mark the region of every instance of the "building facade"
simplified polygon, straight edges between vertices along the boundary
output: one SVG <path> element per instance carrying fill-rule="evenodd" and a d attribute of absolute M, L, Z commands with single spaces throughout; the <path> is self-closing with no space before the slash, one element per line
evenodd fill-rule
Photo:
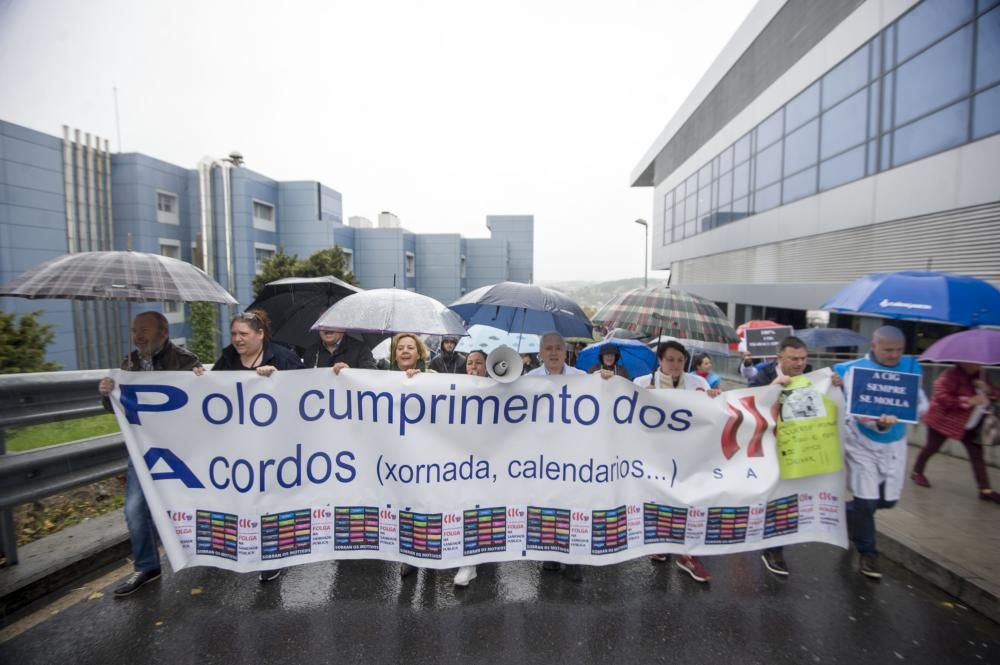
<path fill-rule="evenodd" d="M 671 270 L 671 284 L 719 302 L 735 322 L 766 316 L 804 327 L 806 310 L 815 309 L 845 284 L 870 272 L 931 269 L 973 275 L 1000 284 L 1000 41 L 1000 0 L 761 0 L 631 174 L 632 185 L 654 188 L 652 267 Z M 864 331 L 876 324 L 871 320 L 853 324 Z"/>
<path fill-rule="evenodd" d="M 466 239 L 457 234 L 418 234 L 406 230 L 392 213 L 380 213 L 378 226 L 361 217 L 353 225 L 344 223 L 342 193 L 316 181 L 277 181 L 243 166 L 238 153 L 224 159 L 203 158 L 193 170 L 137 153 L 110 153 L 105 141 L 65 128 L 62 139 L 0 120 L 0 284 L 46 260 L 70 252 L 123 249 L 162 254 L 201 265 L 245 307 L 253 301 L 252 281 L 264 261 L 279 250 L 304 258 L 321 249 L 338 246 L 347 254 L 349 267 L 363 288 L 398 287 L 423 293 L 446 303 L 479 286 L 506 280 L 530 281 L 532 270 L 533 216 L 487 216 L 488 239 Z M 128 339 L 125 308 L 117 303 L 0 298 L 0 310 L 19 313 L 42 310 L 42 322 L 52 324 L 56 337 L 46 356 L 69 370 L 117 365 Z M 136 309 L 159 308 L 171 322 L 171 337 L 183 343 L 190 334 L 188 305 L 151 302 Z M 226 329 L 228 312 L 220 307 L 220 328 Z"/>

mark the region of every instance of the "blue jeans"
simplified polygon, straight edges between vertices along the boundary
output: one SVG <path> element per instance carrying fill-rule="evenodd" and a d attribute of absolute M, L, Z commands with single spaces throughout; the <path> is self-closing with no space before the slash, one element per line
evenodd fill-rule
<path fill-rule="evenodd" d="M 873 556 L 877 555 L 875 542 L 876 532 L 874 515 L 877 509 L 888 509 L 896 505 L 896 501 L 888 501 L 884 499 L 884 483 L 879 486 L 879 499 L 866 499 L 856 498 L 846 503 L 846 510 L 848 534 L 860 555 L 867 556 Z"/>
<path fill-rule="evenodd" d="M 128 466 L 125 499 L 125 512 L 134 564 L 134 569 L 138 572 L 148 572 L 161 569 L 158 550 L 156 529 L 134 468 L 130 460 Z"/>

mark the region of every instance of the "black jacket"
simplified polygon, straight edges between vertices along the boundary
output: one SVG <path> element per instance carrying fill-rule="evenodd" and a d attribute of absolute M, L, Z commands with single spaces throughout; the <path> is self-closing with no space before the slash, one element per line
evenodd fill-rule
<path fill-rule="evenodd" d="M 465 366 L 466 360 L 465 355 L 457 352 L 453 352 L 449 354 L 442 351 L 435 356 L 431 361 L 429 367 L 437 373 L 441 373 L 466 374 Z"/>
<path fill-rule="evenodd" d="M 311 346 L 305 351 L 304 364 L 306 368 L 323 367 L 331 367 L 337 363 L 342 362 L 353 368 L 376 369 L 376 364 L 371 352 L 366 343 L 344 334 L 332 355 L 321 341 Z"/>
<path fill-rule="evenodd" d="M 152 361 L 154 371 L 188 371 L 202 364 L 196 355 L 187 349 L 176 346 L 168 339 L 161 350 L 153 356 Z M 121 369 L 131 371 L 141 371 L 140 361 L 138 351 L 132 350 L 129 355 L 122 361 Z M 106 410 L 112 411 L 111 403 L 109 397 L 103 397 L 102 402 Z"/>
<path fill-rule="evenodd" d="M 279 370 L 304 369 L 300 358 L 292 351 L 280 345 L 266 340 L 263 344 L 263 355 L 259 365 L 263 366 L 268 365 L 272 366 Z M 221 355 L 213 366 L 213 371 L 219 370 L 226 371 L 254 371 L 254 368 L 247 368 L 241 363 L 238 352 L 230 345 L 223 350 Z"/>
<path fill-rule="evenodd" d="M 756 375 L 748 383 L 749 387 L 760 387 L 770 385 L 777 377 L 777 361 L 771 361 L 759 369 Z M 811 365 L 807 365 L 802 373 L 808 373 L 812 371 Z"/>

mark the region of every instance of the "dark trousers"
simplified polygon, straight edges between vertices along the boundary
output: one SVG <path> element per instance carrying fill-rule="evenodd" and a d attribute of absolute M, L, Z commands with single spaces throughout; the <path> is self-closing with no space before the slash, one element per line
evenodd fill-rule
<path fill-rule="evenodd" d="M 983 448 L 975 439 L 978 433 L 978 428 L 970 430 L 965 430 L 964 436 L 959 440 L 966 448 L 977 486 L 980 490 L 989 489 L 990 485 L 985 464 Z M 948 437 L 940 432 L 928 427 L 927 432 L 926 443 L 919 455 L 913 468 L 914 472 L 923 474 L 924 470 L 929 459 L 938 452 Z"/>
<path fill-rule="evenodd" d="M 896 505 L 896 501 L 888 501 L 884 499 L 884 493 L 885 483 L 879 485 L 879 499 L 866 499 L 856 498 L 846 503 L 846 511 L 848 534 L 860 555 L 876 555 L 875 535 L 876 533 L 874 516 L 877 509 L 888 509 Z"/>

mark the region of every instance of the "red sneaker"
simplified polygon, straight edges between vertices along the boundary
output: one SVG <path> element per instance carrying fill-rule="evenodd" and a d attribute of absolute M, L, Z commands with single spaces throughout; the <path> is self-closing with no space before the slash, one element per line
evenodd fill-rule
<path fill-rule="evenodd" d="M 692 556 L 685 555 L 677 558 L 676 563 L 678 567 L 686 572 L 695 580 L 699 582 L 708 582 L 711 578 L 709 573 L 700 560 Z"/>
<path fill-rule="evenodd" d="M 926 488 L 930 488 L 931 486 L 927 478 L 921 472 L 914 471 L 909 475 L 912 482 L 918 486 Z"/>

